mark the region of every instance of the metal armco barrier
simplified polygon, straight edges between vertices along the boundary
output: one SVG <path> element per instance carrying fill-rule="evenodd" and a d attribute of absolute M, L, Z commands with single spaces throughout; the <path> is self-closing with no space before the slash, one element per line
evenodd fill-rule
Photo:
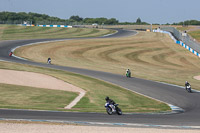
<path fill-rule="evenodd" d="M 194 41 L 192 41 L 192 40 L 188 35 L 184 36 L 182 36 L 182 33 L 181 33 L 173 27 L 162 27 L 161 29 L 153 30 L 153 32 L 158 32 L 168 34 L 176 44 L 178 44 L 187 49 L 191 52 L 196 55 L 200 58 L 200 45 Z"/>
<path fill-rule="evenodd" d="M 183 36 L 181 32 L 179 32 L 176 28 L 172 27 L 162 27 L 161 30 L 167 31 L 173 34 L 174 37 L 175 35 L 175 38 L 179 41 L 181 41 L 188 46 L 197 52 L 200 53 L 200 44 L 194 41 L 193 37 L 192 39 L 187 33 L 186 36 Z"/>

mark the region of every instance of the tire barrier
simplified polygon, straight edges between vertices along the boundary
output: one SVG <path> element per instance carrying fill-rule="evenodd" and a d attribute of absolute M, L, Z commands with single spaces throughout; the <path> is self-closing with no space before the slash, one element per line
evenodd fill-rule
<path fill-rule="evenodd" d="M 153 32 L 157 32 L 161 33 L 168 34 L 175 43 L 178 44 L 187 49 L 194 54 L 200 58 L 200 53 L 195 50 L 181 41 L 176 39 L 172 34 L 171 32 L 162 30 L 160 29 L 155 29 L 157 30 L 153 30 Z"/>

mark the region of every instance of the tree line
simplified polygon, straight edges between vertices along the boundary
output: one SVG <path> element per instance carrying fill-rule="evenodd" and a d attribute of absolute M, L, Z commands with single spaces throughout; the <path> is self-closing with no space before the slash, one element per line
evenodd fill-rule
<path fill-rule="evenodd" d="M 45 14 L 41 14 L 29 12 L 30 13 L 20 12 L 18 13 L 14 12 L 0 12 L 0 23 L 9 23 L 18 24 L 16 23 L 20 24 L 26 22 L 30 23 L 28 24 L 32 24 L 49 23 L 53 23 L 57 22 L 61 23 L 66 22 L 66 20 L 58 18 L 59 17 L 51 17 Z"/>
<path fill-rule="evenodd" d="M 102 17 L 98 18 L 83 18 L 76 15 L 71 16 L 69 19 L 61 19 L 57 17 L 53 17 L 45 14 L 42 14 L 30 12 L 29 13 L 23 12 L 15 13 L 17 12 L 10 12 L 2 11 L 4 12 L 0 12 L 0 24 L 21 24 L 25 22 L 26 22 L 29 24 L 44 24 L 67 25 L 78 25 L 89 24 L 93 24 L 95 23 L 99 25 L 149 25 L 149 23 L 145 22 L 141 22 L 143 21 L 139 18 L 134 22 L 120 22 L 116 19 L 114 18 L 110 18 L 110 19 Z M 183 26 L 192 25 L 200 25 L 200 21 L 196 20 L 188 20 L 186 21 L 185 21 L 177 23 L 173 23 L 172 25 L 185 25 Z M 170 25 L 168 22 L 166 25 Z"/>
<path fill-rule="evenodd" d="M 19 13 L 13 12 L 7 12 L 3 11 L 5 12 L 0 12 L 0 24 L 21 24 L 25 22 L 26 22 L 29 24 L 62 24 L 66 25 L 73 24 L 71 25 L 88 24 L 95 24 L 93 23 L 100 25 L 117 25 L 121 24 L 126 25 L 148 25 L 148 23 L 144 22 L 143 23 L 139 17 L 136 21 L 137 22 L 120 22 L 116 19 L 114 18 L 110 18 L 110 19 L 102 17 L 98 18 L 83 18 L 76 15 L 71 16 L 69 19 L 61 19 L 57 17 L 52 17 L 48 15 L 44 14 L 35 13 L 29 12 L 30 13 L 20 12 Z"/>
<path fill-rule="evenodd" d="M 181 25 L 185 26 L 190 25 L 200 25 L 200 21 L 196 20 L 186 20 L 188 21 L 184 21 L 177 23 L 173 23 L 173 25 Z"/>

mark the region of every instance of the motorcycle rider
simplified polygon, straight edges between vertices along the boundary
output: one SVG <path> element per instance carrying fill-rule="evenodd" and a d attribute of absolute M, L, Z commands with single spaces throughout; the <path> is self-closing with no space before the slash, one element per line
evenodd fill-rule
<path fill-rule="evenodd" d="M 13 52 L 10 52 L 9 54 L 10 58 L 13 54 Z"/>
<path fill-rule="evenodd" d="M 114 110 L 114 106 L 116 103 L 111 99 L 107 96 L 105 99 L 106 101 L 112 109 L 113 110 Z"/>
<path fill-rule="evenodd" d="M 47 60 L 47 63 L 50 64 L 51 64 L 51 60 L 50 56 Z"/>
<path fill-rule="evenodd" d="M 185 85 L 186 90 L 187 90 L 187 86 L 190 86 L 189 82 L 187 81 L 186 80 Z"/>
<path fill-rule="evenodd" d="M 126 71 L 126 75 L 129 74 L 127 75 L 131 74 L 131 73 L 130 69 L 127 69 Z"/>

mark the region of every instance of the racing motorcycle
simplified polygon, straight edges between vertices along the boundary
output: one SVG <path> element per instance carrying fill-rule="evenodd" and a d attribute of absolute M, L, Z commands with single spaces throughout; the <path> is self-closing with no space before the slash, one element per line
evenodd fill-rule
<path fill-rule="evenodd" d="M 186 89 L 189 93 L 193 92 L 191 90 L 191 85 L 187 85 L 186 88 Z"/>
<path fill-rule="evenodd" d="M 47 64 L 51 64 L 51 58 L 48 58 L 47 63 Z"/>
<path fill-rule="evenodd" d="M 10 52 L 9 55 L 9 57 L 12 57 L 13 53 L 14 52 Z"/>
<path fill-rule="evenodd" d="M 130 78 L 131 76 L 131 72 L 126 72 L 126 77 Z"/>
<path fill-rule="evenodd" d="M 48 60 L 47 64 L 51 64 L 51 60 Z"/>
<path fill-rule="evenodd" d="M 114 104 L 114 105 L 107 103 L 105 105 L 106 110 L 109 115 L 111 115 L 115 113 L 119 114 L 117 115 L 122 115 L 122 111 L 121 110 L 118 106 L 118 104 Z"/>

